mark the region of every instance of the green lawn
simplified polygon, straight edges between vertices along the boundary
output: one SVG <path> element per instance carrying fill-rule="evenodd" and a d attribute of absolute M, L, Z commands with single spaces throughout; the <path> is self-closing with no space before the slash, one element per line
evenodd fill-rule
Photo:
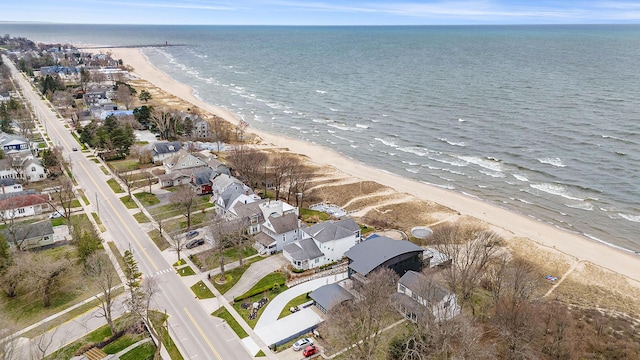
<path fill-rule="evenodd" d="M 147 334 L 125 334 L 116 340 L 102 348 L 103 351 L 108 354 L 115 354 L 122 350 L 123 350 L 141 340 L 148 336 Z"/>
<path fill-rule="evenodd" d="M 86 205 L 90 205 L 90 203 L 83 190 L 82 189 L 78 189 L 78 191 L 85 204 Z"/>
<path fill-rule="evenodd" d="M 151 311 L 151 320 L 155 329 L 161 333 L 162 342 L 169 354 L 172 360 L 183 360 L 183 357 L 177 348 L 174 342 L 169 335 L 166 328 L 162 326 L 165 322 L 167 317 L 165 314 L 158 311 Z"/>
<path fill-rule="evenodd" d="M 278 318 L 279 319 L 287 316 L 293 313 L 289 310 L 292 307 L 298 306 L 311 300 L 308 295 L 310 294 L 310 292 L 308 293 L 302 294 L 294 298 L 285 305 Z"/>
<path fill-rule="evenodd" d="M 179 269 L 177 269 L 177 271 L 180 276 L 188 276 L 195 275 L 195 273 L 193 269 L 189 266 L 187 266 Z"/>
<path fill-rule="evenodd" d="M 109 175 L 110 174 L 108 170 L 102 165 L 101 164 L 100 168 L 105 175 Z"/>
<path fill-rule="evenodd" d="M 274 272 L 265 276 L 256 283 L 251 289 L 247 291 L 244 295 L 248 294 L 258 289 L 264 288 L 272 285 L 277 283 L 281 283 L 283 284 L 286 280 L 286 274 L 279 272 Z"/>
<path fill-rule="evenodd" d="M 264 259 L 261 257 L 256 257 L 244 261 L 242 267 L 237 267 L 233 269 L 225 271 L 225 276 L 227 281 L 223 284 L 217 284 L 212 278 L 211 281 L 214 286 L 221 294 L 225 293 L 233 287 L 239 280 L 252 263 L 259 261 Z"/>
<path fill-rule="evenodd" d="M 161 251 L 165 250 L 171 246 L 170 244 L 164 237 L 160 236 L 160 232 L 155 229 L 147 233 L 148 235 L 156 245 L 159 249 Z"/>
<path fill-rule="evenodd" d="M 77 199 L 73 199 L 69 204 L 70 208 L 77 208 L 82 206 L 79 200 Z"/>
<path fill-rule="evenodd" d="M 124 196 L 120 198 L 120 199 L 127 208 L 128 209 L 134 209 L 138 208 L 137 204 L 127 195 Z"/>
<path fill-rule="evenodd" d="M 138 222 L 139 223 L 146 223 L 150 222 L 150 221 L 146 215 L 141 211 L 135 214 L 134 213 L 134 217 Z"/>
<path fill-rule="evenodd" d="M 330 215 L 324 212 L 307 209 L 302 208 L 300 209 L 299 210 L 299 214 L 301 218 L 304 222 L 309 222 L 313 218 L 317 216 L 318 217 L 320 221 L 326 221 L 330 219 Z M 314 221 L 311 221 L 311 222 L 315 223 L 315 219 Z"/>
<path fill-rule="evenodd" d="M 119 360 L 149 360 L 153 359 L 154 353 L 155 355 L 156 348 L 153 342 L 147 342 L 143 344 L 122 355 Z"/>
<path fill-rule="evenodd" d="M 119 184 L 115 179 L 110 179 L 106 181 L 109 186 L 114 192 L 115 193 L 123 193 L 125 192 Z"/>
<path fill-rule="evenodd" d="M 106 232 L 106 229 L 97 213 L 93 212 L 92 211 L 92 216 L 97 224 L 101 232 Z"/>
<path fill-rule="evenodd" d="M 215 296 L 203 281 L 199 281 L 191 287 L 191 289 L 199 299 L 201 299 L 214 298 Z"/>
<path fill-rule="evenodd" d="M 66 218 L 62 217 L 58 218 L 52 219 L 51 220 L 52 227 L 60 226 L 62 225 L 66 225 L 67 221 L 66 222 Z"/>
<path fill-rule="evenodd" d="M 100 160 L 96 158 L 93 158 L 90 160 L 98 164 L 100 163 Z"/>
<path fill-rule="evenodd" d="M 107 243 L 111 250 L 114 254 L 122 270 L 123 269 L 125 268 L 125 265 L 123 257 L 119 250 L 114 242 L 111 241 L 107 242 Z"/>
<path fill-rule="evenodd" d="M 117 161 L 112 161 L 108 162 L 108 166 L 112 168 L 115 172 L 136 170 L 138 168 L 139 162 L 136 160 L 115 160 Z"/>
<path fill-rule="evenodd" d="M 140 192 L 133 195 L 141 202 L 141 204 L 145 207 L 147 207 L 155 205 L 160 203 L 160 201 L 155 194 L 152 194 L 148 192 Z"/>
<path fill-rule="evenodd" d="M 209 270 L 219 267 L 219 256 L 216 250 L 210 249 L 191 256 L 190 258 L 202 271 Z M 237 248 L 233 247 L 228 249 L 223 252 L 225 260 L 225 264 L 229 264 L 238 260 Z M 257 254 L 257 250 L 250 246 L 246 246 L 242 251 L 243 260 L 250 256 Z M 250 262 L 258 261 L 262 259 L 260 257 Z"/>
<path fill-rule="evenodd" d="M 218 317 L 226 321 L 233 331 L 237 334 L 240 339 L 245 338 L 249 336 L 246 332 L 240 325 L 224 307 L 222 307 L 210 315 Z"/>
<path fill-rule="evenodd" d="M 287 285 L 283 285 L 276 288 L 266 292 L 258 294 L 246 299 L 234 303 L 233 306 L 241 317 L 244 319 L 251 328 L 254 328 L 256 324 L 262 313 L 268 304 L 266 304 L 258 310 L 256 319 L 250 319 L 248 318 L 250 311 L 249 309 L 245 309 L 241 306 L 244 304 L 251 304 L 259 301 L 262 297 L 267 297 L 270 301 L 278 295 L 288 289 Z"/>

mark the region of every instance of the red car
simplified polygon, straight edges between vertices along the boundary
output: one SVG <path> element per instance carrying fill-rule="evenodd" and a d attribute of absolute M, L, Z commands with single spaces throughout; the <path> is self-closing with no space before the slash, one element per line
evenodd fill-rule
<path fill-rule="evenodd" d="M 319 352 L 318 348 L 314 345 L 312 345 L 307 347 L 303 350 L 302 354 L 304 357 L 308 357 L 318 353 Z"/>

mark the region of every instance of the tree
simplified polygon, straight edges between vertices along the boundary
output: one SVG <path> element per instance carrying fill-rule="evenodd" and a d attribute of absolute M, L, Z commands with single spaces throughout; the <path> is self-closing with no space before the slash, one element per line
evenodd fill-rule
<path fill-rule="evenodd" d="M 296 201 L 296 206 L 302 207 L 303 195 L 308 184 L 309 180 L 313 178 L 314 169 L 305 165 L 303 161 L 298 157 L 294 157 L 289 163 L 289 167 L 287 171 L 288 188 L 287 191 L 287 202 L 290 202 L 290 196 L 294 194 Z"/>
<path fill-rule="evenodd" d="M 7 240 L 4 235 L 0 234 L 0 275 L 3 275 L 6 270 L 13 264 L 13 258 L 12 253 L 9 247 L 9 244 Z"/>
<path fill-rule="evenodd" d="M 133 253 L 129 250 L 125 250 L 123 257 L 124 262 L 124 266 L 123 270 L 126 280 L 126 284 L 129 289 L 130 295 L 130 300 L 133 304 L 138 301 L 138 291 L 141 284 L 142 273 L 139 271 L 137 263 L 133 256 Z"/>
<path fill-rule="evenodd" d="M 74 186 L 71 180 L 66 177 L 60 177 L 55 181 L 56 187 L 55 185 L 54 190 L 50 195 L 49 203 L 56 211 L 60 212 L 67 221 L 67 226 L 70 233 L 72 228 L 71 217 L 71 211 L 73 207 L 74 200 L 77 200 L 74 190 Z"/>
<path fill-rule="evenodd" d="M 151 118 L 151 122 L 154 127 L 158 130 L 162 138 L 168 140 L 175 139 L 177 135 L 177 131 L 179 127 L 180 117 L 176 115 L 163 110 L 158 113 L 154 114 Z"/>
<path fill-rule="evenodd" d="M 118 101 L 124 105 L 126 109 L 130 109 L 129 108 L 133 102 L 132 93 L 129 87 L 125 84 L 118 84 L 115 96 Z"/>
<path fill-rule="evenodd" d="M 141 181 L 147 184 L 149 188 L 149 194 L 152 194 L 152 186 L 156 177 L 153 175 L 151 171 L 143 171 L 141 174 Z"/>
<path fill-rule="evenodd" d="M 388 268 L 383 268 L 367 275 L 366 282 L 354 284 L 354 288 L 358 294 L 358 299 L 343 302 L 330 310 L 327 314 L 327 320 L 323 326 L 323 330 L 329 343 L 336 349 L 350 348 L 345 354 L 347 359 L 373 360 L 380 356 L 382 342 L 382 332 L 385 326 L 390 325 L 392 320 L 397 313 L 394 308 L 391 296 L 396 290 L 397 274 Z"/>
<path fill-rule="evenodd" d="M 50 177 L 56 177 L 64 173 L 64 167 L 66 166 L 66 162 L 63 156 L 61 147 L 54 147 L 52 148 L 44 149 L 42 152 L 42 165 L 46 168 L 47 172 L 52 176 Z"/>
<path fill-rule="evenodd" d="M 171 202 L 178 205 L 183 214 L 187 220 L 187 230 L 191 230 L 191 218 L 192 212 L 196 204 L 197 196 L 193 190 L 188 186 L 181 186 L 181 188 L 171 194 L 170 199 Z"/>
<path fill-rule="evenodd" d="M 126 187 L 129 199 L 132 200 L 132 196 L 131 192 L 133 187 L 134 187 L 134 172 L 129 170 L 118 170 L 117 173 L 118 178 L 122 181 L 125 186 Z"/>
<path fill-rule="evenodd" d="M 97 233 L 93 227 L 87 228 L 81 228 L 75 224 L 73 226 L 73 243 L 77 249 L 79 258 L 81 262 L 86 266 L 87 264 L 87 260 L 96 253 L 96 251 L 100 248 L 102 241 Z"/>
<path fill-rule="evenodd" d="M 220 152 L 221 144 L 228 141 L 230 136 L 230 123 L 223 119 L 217 116 L 216 115 L 210 123 L 210 131 L 213 135 L 214 139 L 217 143 L 217 150 Z"/>
<path fill-rule="evenodd" d="M 117 293 L 115 288 L 120 282 L 119 277 L 111 262 L 103 256 L 92 254 L 87 260 L 85 268 L 86 273 L 92 280 L 92 282 L 98 286 L 100 290 L 100 294 L 95 296 L 100 302 L 99 306 L 102 312 L 102 315 L 109 325 L 112 334 L 117 334 L 117 329 L 112 316 L 112 311 Z"/>
<path fill-rule="evenodd" d="M 155 278 L 147 278 L 143 283 L 141 287 L 136 290 L 136 296 L 129 303 L 129 307 L 133 315 L 138 319 L 143 322 L 153 338 L 154 338 L 157 345 L 154 355 L 154 360 L 162 359 L 160 355 L 162 344 L 162 333 L 156 330 L 151 322 L 151 302 L 154 296 L 159 292 L 159 288 L 156 282 Z"/>
<path fill-rule="evenodd" d="M 436 249 L 451 259 L 452 265 L 445 269 L 445 273 L 449 287 L 461 295 L 464 302 L 469 300 L 473 291 L 476 287 L 484 274 L 487 267 L 497 250 L 502 238 L 495 232 L 471 225 L 444 224 L 434 229 L 432 240 L 435 244 Z"/>
<path fill-rule="evenodd" d="M 278 153 L 275 157 L 271 159 L 271 169 L 272 171 L 271 176 L 275 190 L 275 198 L 279 199 L 281 189 L 284 184 L 285 179 L 289 176 L 289 171 L 291 170 L 295 157 L 293 155 L 286 153 Z"/>
<path fill-rule="evenodd" d="M 214 242 L 215 255 L 217 256 L 220 268 L 220 275 L 219 282 L 226 282 L 225 267 L 225 258 L 224 253 L 226 249 L 233 245 L 233 241 L 230 235 L 232 232 L 229 227 L 229 223 L 225 217 L 213 211 L 212 221 L 207 230 L 212 237 Z"/>
<path fill-rule="evenodd" d="M 88 87 L 88 84 L 91 80 L 91 75 L 89 71 L 83 65 L 80 70 L 80 79 L 82 88 L 84 92 L 86 92 Z"/>
<path fill-rule="evenodd" d="M 232 164 L 234 168 L 248 184 L 252 188 L 256 187 L 260 178 L 264 178 L 266 174 L 267 155 L 263 152 L 247 146 L 241 145 L 233 148 L 229 155 L 229 160 Z"/>
<path fill-rule="evenodd" d="M 148 90 L 144 89 L 140 92 L 139 96 L 139 100 L 146 103 L 153 98 L 151 94 Z"/>
<path fill-rule="evenodd" d="M 249 126 L 248 122 L 244 120 L 240 120 L 238 124 L 235 127 L 236 142 L 237 141 L 243 141 L 244 139 L 244 133 Z"/>
<path fill-rule="evenodd" d="M 64 259 L 53 261 L 52 260 L 39 253 L 31 258 L 33 260 L 30 267 L 29 275 L 29 279 L 34 282 L 34 287 L 42 291 L 43 299 L 43 307 L 49 307 L 51 304 L 51 296 L 59 283 L 63 274 L 69 267 L 69 262 Z"/>
<path fill-rule="evenodd" d="M 134 118 L 146 129 L 150 129 L 153 113 L 153 107 L 145 105 L 135 108 L 133 111 Z"/>

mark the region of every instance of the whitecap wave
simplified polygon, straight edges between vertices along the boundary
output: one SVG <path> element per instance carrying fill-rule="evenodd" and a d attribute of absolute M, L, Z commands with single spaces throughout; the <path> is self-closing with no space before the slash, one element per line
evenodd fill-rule
<path fill-rule="evenodd" d="M 622 213 L 618 213 L 619 216 L 629 221 L 635 222 L 639 222 L 640 224 L 640 215 L 634 215 Z"/>
<path fill-rule="evenodd" d="M 527 182 L 530 180 L 525 176 L 520 174 L 512 174 L 513 177 L 520 181 Z"/>
<path fill-rule="evenodd" d="M 450 141 L 446 138 L 438 138 L 438 140 L 439 140 L 453 146 L 464 147 L 467 145 L 463 142 L 456 142 Z"/>
<path fill-rule="evenodd" d="M 431 157 L 427 157 L 431 160 L 457 167 L 464 167 L 468 165 L 468 162 L 461 161 L 456 159 L 457 160 L 452 160 L 445 158 Z"/>
<path fill-rule="evenodd" d="M 537 159 L 540 163 L 544 164 L 548 164 L 557 167 L 566 167 L 566 166 L 559 157 L 545 157 L 545 158 Z"/>
<path fill-rule="evenodd" d="M 359 124 L 354 125 L 358 128 L 365 129 L 369 129 L 369 126 L 367 125 Z"/>
<path fill-rule="evenodd" d="M 494 158 L 491 159 L 487 158 L 482 158 L 474 156 L 459 156 L 458 158 L 469 163 L 474 164 L 489 170 L 496 172 L 502 172 L 503 170 L 502 164 Z"/>
<path fill-rule="evenodd" d="M 590 202 L 579 202 L 581 203 L 569 204 L 563 204 L 566 206 L 570 208 L 578 209 L 588 211 L 593 211 L 594 207 Z"/>
<path fill-rule="evenodd" d="M 385 145 L 395 148 L 399 147 L 398 146 L 394 141 L 386 139 L 379 138 L 375 138 L 373 139 Z"/>
<path fill-rule="evenodd" d="M 402 163 L 405 164 L 412 166 L 417 166 L 418 164 L 419 163 L 409 162 L 411 161 L 402 160 Z"/>
<path fill-rule="evenodd" d="M 418 172 L 418 169 L 412 168 L 405 168 L 406 171 L 411 173 L 418 174 L 419 170 Z"/>
<path fill-rule="evenodd" d="M 535 184 L 530 184 L 530 187 L 546 193 L 562 197 L 567 199 L 579 201 L 584 201 L 584 199 L 573 196 L 568 192 L 565 186 L 559 184 L 547 183 L 539 183 Z"/>
<path fill-rule="evenodd" d="M 417 147 L 400 147 L 397 149 L 403 152 L 408 153 L 409 153 L 420 156 L 424 156 L 428 153 L 424 151 L 426 150 L 425 149 Z"/>
<path fill-rule="evenodd" d="M 328 91 L 320 90 L 315 90 L 316 93 L 322 94 L 326 94 L 327 92 Z"/>

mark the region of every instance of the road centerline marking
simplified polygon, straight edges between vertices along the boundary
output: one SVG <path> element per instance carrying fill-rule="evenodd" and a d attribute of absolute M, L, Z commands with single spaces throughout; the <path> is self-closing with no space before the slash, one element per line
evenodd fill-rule
<path fill-rule="evenodd" d="M 220 360 L 222 360 L 222 359 L 219 354 L 215 348 L 208 339 L 203 331 L 195 320 L 186 307 L 183 308 L 183 309 L 198 331 L 207 344 L 211 349 L 216 357 Z"/>

